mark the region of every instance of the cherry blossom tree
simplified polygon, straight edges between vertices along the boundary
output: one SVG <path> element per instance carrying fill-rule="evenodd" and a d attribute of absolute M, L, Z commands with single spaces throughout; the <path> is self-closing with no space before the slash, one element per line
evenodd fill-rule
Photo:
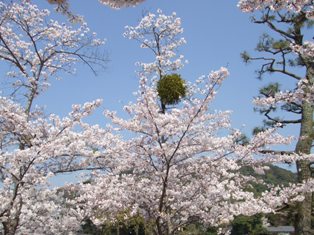
<path fill-rule="evenodd" d="M 88 218 L 98 225 L 107 221 L 115 221 L 121 214 L 126 218 L 136 215 L 153 225 L 153 232 L 158 235 L 173 234 L 185 226 L 196 221 L 219 228 L 221 233 L 227 233 L 228 227 L 234 216 L 273 212 L 283 204 L 304 200 L 304 193 L 313 191 L 313 181 L 307 180 L 289 187 L 271 186 L 258 197 L 248 190 L 257 181 L 253 177 L 241 175 L 238 170 L 243 166 L 252 166 L 258 171 L 266 170 L 265 163 L 274 163 L 311 157 L 271 152 L 268 146 L 279 144 L 289 144 L 294 138 L 280 136 L 276 130 L 278 126 L 259 133 L 246 145 L 239 143 L 240 132 L 230 127 L 229 112 L 211 111 L 210 105 L 223 81 L 228 75 L 227 68 L 221 68 L 186 84 L 187 94 L 176 105 L 163 110 L 157 90 L 157 79 L 183 67 L 183 57 L 177 54 L 177 48 L 184 44 L 180 19 L 174 14 L 166 16 L 159 10 L 156 15 L 150 13 L 135 27 L 127 27 L 125 36 L 139 41 L 144 48 L 148 48 L 154 53 L 154 61 L 150 63 L 139 63 L 141 70 L 139 74 L 140 85 L 136 101 L 126 106 L 125 110 L 130 118 L 121 118 L 114 112 L 106 110 L 105 115 L 113 123 L 105 128 L 84 122 L 84 118 L 100 105 L 101 99 L 79 105 L 73 105 L 72 110 L 65 118 L 54 114 L 46 116 L 40 108 L 35 107 L 36 99 L 49 85 L 49 81 L 65 72 L 73 73 L 76 64 L 82 62 L 95 72 L 97 67 L 101 68 L 106 60 L 96 52 L 102 43 L 83 21 L 77 28 L 49 19 L 49 11 L 43 10 L 25 0 L 19 3 L 0 1 L 0 60 L 8 70 L 6 80 L 12 84 L 11 95 L 0 97 L 0 232 L 7 235 L 20 234 L 62 234 L 77 233 L 83 220 Z M 59 188 L 52 188 L 48 180 L 55 175 L 88 170 L 90 179 Z M 296 53 L 307 53 L 313 49 L 295 45 Z M 121 7 L 127 1 L 117 1 Z"/>
<path fill-rule="evenodd" d="M 52 189 L 48 183 L 49 178 L 57 174 L 83 170 L 104 168 L 106 164 L 103 157 L 110 144 L 115 145 L 119 142 L 118 138 L 109 133 L 111 131 L 84 123 L 82 119 L 88 115 L 100 104 L 100 100 L 80 105 L 73 105 L 73 109 L 67 117 L 62 118 L 55 115 L 46 116 L 40 108 L 34 108 L 34 102 L 37 96 L 49 86 L 49 79 L 58 78 L 61 72 L 74 72 L 74 65 L 81 61 L 96 72 L 97 66 L 103 67 L 106 59 L 96 52 L 103 43 L 90 31 L 85 23 L 77 28 L 49 19 L 49 10 L 41 10 L 36 6 L 25 1 L 6 4 L 0 0 L 0 58 L 4 68 L 8 69 L 6 80 L 13 87 L 7 91 L 2 91 L 12 94 L 6 97 L 0 96 L 0 234 L 62 234 L 77 230 L 84 215 L 78 211 L 73 210 L 62 195 L 62 190 Z"/>
<path fill-rule="evenodd" d="M 185 62 L 183 55 L 177 55 L 178 48 L 186 43 L 185 39 L 180 35 L 184 32 L 181 26 L 181 19 L 174 13 L 168 16 L 162 13 L 161 9 L 157 10 L 157 14 L 149 13 L 143 17 L 137 26 L 126 26 L 126 30 L 124 34 L 125 37 L 139 42 L 141 48 L 149 49 L 154 54 L 155 60 L 151 63 L 146 63 L 140 62 L 136 63 L 140 66 L 139 76 L 146 76 L 157 75 L 159 80 L 165 75 L 171 72 L 176 71 L 183 67 Z"/>
<path fill-rule="evenodd" d="M 168 17 L 159 9 L 157 10 L 158 16 L 152 13 L 149 13 L 143 17 L 139 24 L 135 27 L 127 26 L 124 35 L 127 38 L 138 41 L 140 43 L 140 47 L 148 49 L 152 52 L 156 60 L 150 63 L 136 62 L 140 69 L 138 73 L 139 77 L 153 76 L 152 79 L 158 79 L 159 91 L 164 90 L 163 94 L 171 96 L 173 101 L 169 103 L 175 103 L 180 100 L 180 96 L 185 94 L 185 88 L 184 81 L 179 74 L 173 74 L 185 65 L 186 62 L 183 55 L 177 55 L 177 49 L 186 43 L 185 39 L 180 35 L 184 32 L 181 26 L 181 19 L 174 13 Z M 165 100 L 169 101 L 169 97 L 161 97 L 160 91 L 158 93 L 160 98 L 161 110 L 164 113 L 166 109 L 166 104 Z"/>
<path fill-rule="evenodd" d="M 255 100 L 255 104 L 259 107 L 261 112 L 267 119 L 267 124 L 273 125 L 279 123 L 283 125 L 297 124 L 300 125 L 300 133 L 294 152 L 299 155 L 310 154 L 313 146 L 314 129 L 313 131 L 314 75 L 313 52 L 314 44 L 312 40 L 306 38 L 314 36 L 305 32 L 307 27 L 312 28 L 314 9 L 314 4 L 312 0 L 296 1 L 291 0 L 281 1 L 260 1 L 240 0 L 239 5 L 240 9 L 245 12 L 250 12 L 259 11 L 253 19 L 253 23 L 264 24 L 276 35 L 272 37 L 268 35 L 263 35 L 257 49 L 261 53 L 261 57 L 251 57 L 246 53 L 242 54 L 245 61 L 262 61 L 262 66 L 258 72 L 260 77 L 266 73 L 279 74 L 284 77 L 295 80 L 295 85 L 291 90 L 281 91 L 278 83 L 273 83 L 269 86 L 260 90 L 261 96 Z M 299 204 L 296 221 L 296 228 L 297 234 L 313 234 L 313 228 L 311 231 L 311 219 L 313 216 L 312 194 L 308 193 L 303 202 Z M 311 178 L 312 172 L 311 167 L 312 161 L 309 159 L 299 159 L 297 163 L 298 178 L 300 182 Z M 298 115 L 296 119 L 286 119 L 273 116 L 274 111 L 279 109 Z M 301 67 L 305 72 L 300 74 L 294 67 Z"/>
<path fill-rule="evenodd" d="M 119 164 L 109 173 L 95 172 L 89 183 L 81 185 L 77 202 L 97 225 L 110 221 L 115 221 L 117 214 L 123 214 L 126 218 L 136 215 L 141 215 L 148 224 L 153 224 L 153 233 L 158 235 L 175 234 L 186 225 L 198 221 L 210 226 L 219 227 L 222 234 L 227 233 L 229 223 L 238 215 L 249 215 L 273 212 L 284 203 L 299 201 L 303 199 L 303 192 L 311 191 L 312 181 L 284 188 L 272 186 L 259 197 L 248 190 L 256 180 L 252 177 L 241 175 L 238 170 L 243 166 L 252 166 L 258 171 L 266 170 L 263 164 L 294 160 L 296 156 L 270 153 L 267 146 L 278 144 L 289 144 L 294 138 L 280 136 L 275 128 L 259 133 L 246 146 L 237 142 L 242 133 L 231 128 L 229 120 L 229 112 L 211 112 L 209 107 L 223 81 L 228 75 L 227 68 L 222 68 L 198 79 L 188 86 L 188 96 L 177 105 L 163 112 L 156 89 L 156 77 L 182 67 L 182 59 L 176 57 L 176 51 L 183 41 L 180 36 L 182 32 L 180 21 L 174 14 L 166 16 L 159 10 L 157 14 L 147 13 L 136 27 L 127 26 L 125 36 L 140 42 L 142 48 L 150 48 L 156 59 L 150 63 L 139 63 L 142 69 L 139 73 L 140 85 L 136 102 L 125 106 L 125 111 L 130 115 L 129 119 L 119 118 L 115 112 L 105 111 L 106 116 L 111 119 L 117 130 L 130 132 L 124 146 L 125 153 L 120 157 Z"/>

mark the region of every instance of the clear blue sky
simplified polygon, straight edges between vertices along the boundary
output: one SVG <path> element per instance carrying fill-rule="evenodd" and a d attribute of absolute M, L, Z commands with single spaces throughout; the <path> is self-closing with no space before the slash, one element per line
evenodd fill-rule
<path fill-rule="evenodd" d="M 97 32 L 98 36 L 107 40 L 106 47 L 110 61 L 107 65 L 107 70 L 95 77 L 87 67 L 79 67 L 76 76 L 66 76 L 60 81 L 54 81 L 51 88 L 37 100 L 39 105 L 45 104 L 47 113 L 55 113 L 63 115 L 70 111 L 72 103 L 81 103 L 98 98 L 104 99 L 103 106 L 90 121 L 105 124 L 104 118 L 100 115 L 105 107 L 120 112 L 125 104 L 134 99 L 132 92 L 136 91 L 138 84 L 138 79 L 135 72 L 136 68 L 135 61 L 145 61 L 151 55 L 150 51 L 140 48 L 137 42 L 123 38 L 124 26 L 137 24 L 144 12 L 149 11 L 155 12 L 159 7 L 166 14 L 171 14 L 174 10 L 182 20 L 182 24 L 187 44 L 179 50 L 190 61 L 181 72 L 183 78 L 192 81 L 198 77 L 222 66 L 227 66 L 231 74 L 222 87 L 212 108 L 222 110 L 233 110 L 232 121 L 234 126 L 250 134 L 253 127 L 261 123 L 261 118 L 259 114 L 253 112 L 252 97 L 257 94 L 258 88 L 262 86 L 261 81 L 257 80 L 254 72 L 256 65 L 252 64 L 248 66 L 241 61 L 240 54 L 243 50 L 253 51 L 259 37 L 267 29 L 263 26 L 255 25 L 250 22 L 250 15 L 242 13 L 237 7 L 237 0 L 148 0 L 136 7 L 115 10 L 102 5 L 96 0 L 88 0 L 78 1 L 71 0 L 71 9 L 76 13 L 84 16 L 92 31 Z M 35 2 L 51 9 L 50 5 L 46 4 L 41 0 Z M 246 128 L 241 128 L 242 124 L 246 124 Z"/>

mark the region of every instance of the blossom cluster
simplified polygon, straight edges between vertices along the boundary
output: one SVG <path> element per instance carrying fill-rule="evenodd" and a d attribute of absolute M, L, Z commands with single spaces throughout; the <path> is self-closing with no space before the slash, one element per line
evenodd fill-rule
<path fill-rule="evenodd" d="M 49 86 L 49 80 L 53 77 L 58 78 L 59 71 L 65 71 L 71 73 L 75 72 L 74 64 L 80 61 L 90 65 L 95 64 L 101 64 L 102 58 L 96 56 L 95 50 L 105 42 L 96 37 L 96 34 L 91 33 L 86 23 L 82 22 L 81 25 L 75 28 L 58 22 L 49 18 L 50 13 L 47 9 L 42 10 L 28 1 L 23 1 L 19 3 L 6 4 L 0 0 L 0 11 L 2 12 L 0 16 L 0 59 L 5 61 L 10 64 L 11 69 L 7 74 L 11 79 L 13 85 L 21 90 L 32 88 L 36 95 Z"/>
<path fill-rule="evenodd" d="M 118 137 L 111 134 L 110 130 L 102 129 L 98 126 L 90 126 L 81 120 L 88 115 L 99 105 L 99 101 L 86 103 L 82 106 L 75 105 L 73 110 L 68 117 L 62 118 L 52 114 L 47 120 L 39 116 L 30 119 L 26 114 L 21 106 L 6 98 L 0 96 L 0 118 L 1 122 L 0 135 L 1 148 L 0 155 L 1 170 L 0 171 L 1 179 L 0 198 L 1 202 L 0 215 L 0 222 L 5 224 L 18 218 L 22 221 L 31 221 L 21 223 L 16 229 L 17 234 L 33 233 L 48 234 L 59 234 L 63 231 L 77 231 L 83 216 L 69 206 L 62 194 L 62 190 L 51 189 L 48 183 L 50 178 L 60 173 L 84 170 L 90 168 L 105 168 L 111 165 L 106 163 L 111 154 L 107 149 L 111 149 L 110 145 L 115 146 L 119 143 Z M 47 224 L 43 225 L 41 220 L 51 221 Z M 20 146 L 16 150 L 16 145 Z M 105 154 L 108 158 L 104 159 Z"/>
<path fill-rule="evenodd" d="M 124 34 L 125 37 L 139 41 L 141 43 L 140 47 L 151 49 L 155 57 L 155 61 L 150 63 L 138 63 L 142 69 L 141 73 L 144 75 L 156 73 L 160 76 L 167 74 L 170 71 L 175 71 L 183 67 L 185 61 L 183 55 L 177 55 L 176 52 L 179 46 L 183 46 L 186 42 L 184 38 L 179 36 L 183 33 L 183 29 L 181 26 L 181 20 L 174 12 L 170 15 L 166 15 L 159 9 L 157 11 L 157 15 L 153 13 L 149 13 L 143 17 L 137 26 L 126 26 L 126 30 Z"/>
<path fill-rule="evenodd" d="M 101 63 L 103 59 L 97 57 L 93 50 L 103 44 L 102 40 L 97 39 L 96 34 L 92 34 L 85 23 L 77 27 L 67 26 L 49 18 L 49 10 L 42 10 L 28 1 L 7 3 L 0 1 L 0 61 L 10 70 L 6 73 L 13 84 L 12 90 L 14 95 L 18 90 L 22 96 L 18 97 L 0 97 L 0 233 L 11 234 L 60 234 L 71 231 L 77 231 L 80 227 L 83 216 L 79 211 L 71 207 L 63 193 L 64 189 L 53 189 L 48 182 L 53 176 L 67 172 L 98 168 L 105 169 L 106 163 L 103 157 L 109 145 L 117 145 L 118 137 L 111 135 L 110 130 L 103 129 L 96 125 L 85 124 L 82 119 L 91 114 L 95 108 L 100 105 L 100 99 L 83 105 L 74 105 L 71 113 L 66 117 L 62 118 L 54 114 L 48 115 L 43 114 L 41 110 L 33 108 L 33 101 L 43 89 L 49 85 L 49 79 L 56 77 L 61 71 L 72 72 L 77 61 L 82 61 L 91 65 L 95 63 Z"/>
<path fill-rule="evenodd" d="M 238 3 L 238 7 L 244 12 L 252 12 L 258 10 L 262 10 L 268 8 L 274 11 L 282 10 L 286 10 L 294 12 L 298 12 L 302 11 L 306 13 L 310 18 L 313 17 L 313 4 L 311 0 L 240 0 Z"/>
<path fill-rule="evenodd" d="M 139 214 L 147 221 L 159 221 L 164 230 L 174 231 L 186 223 L 194 216 L 203 223 L 213 226 L 223 226 L 229 223 L 238 215 L 252 215 L 256 213 L 267 213 L 274 212 L 277 207 L 290 200 L 302 200 L 302 190 L 310 191 L 312 181 L 304 185 L 293 185 L 289 188 L 271 188 L 258 198 L 253 194 L 245 190 L 256 179 L 239 174 L 239 169 L 243 166 L 251 166 L 258 172 L 262 173 L 266 170 L 265 163 L 275 163 L 295 160 L 296 156 L 278 154 L 268 152 L 268 146 L 280 144 L 290 144 L 293 138 L 280 136 L 274 128 L 257 134 L 247 145 L 236 144 L 236 140 L 242 133 L 231 129 L 229 119 L 229 112 L 209 113 L 209 106 L 213 100 L 220 85 L 229 73 L 225 67 L 211 73 L 207 76 L 202 76 L 193 83 L 188 84 L 189 95 L 178 107 L 174 107 L 163 113 L 160 109 L 158 95 L 154 86 L 149 80 L 150 72 L 169 71 L 160 63 L 143 64 L 143 71 L 140 81 L 137 101 L 133 104 L 127 105 L 124 109 L 130 115 L 130 119 L 119 118 L 115 112 L 105 111 L 106 116 L 116 125 L 118 130 L 129 131 L 130 135 L 124 147 L 127 151 L 119 162 L 119 167 L 109 174 L 99 174 L 91 180 L 90 184 L 82 185 L 82 190 L 79 198 L 80 204 L 86 205 L 86 210 L 93 221 L 98 224 L 114 220 L 118 212 L 124 212 L 125 219 Z M 171 47 L 159 47 L 158 37 L 147 39 L 158 32 L 160 26 L 164 32 L 163 24 L 156 24 L 154 14 L 150 13 L 135 27 L 127 27 L 127 34 L 130 38 L 142 42 L 141 47 L 148 47 L 153 51 L 157 62 L 160 58 L 156 47 L 172 51 Z M 223 130 L 230 133 L 225 136 L 218 135 Z"/>
<path fill-rule="evenodd" d="M 313 60 L 314 56 L 314 43 L 311 41 L 305 41 L 302 46 L 298 45 L 293 45 L 291 46 L 295 52 L 299 53 L 301 54 L 303 58 L 311 60 Z"/>
<path fill-rule="evenodd" d="M 302 200 L 302 192 L 311 191 L 312 181 L 298 185 L 292 185 L 287 188 L 271 187 L 260 198 L 246 190 L 256 180 L 252 177 L 241 175 L 238 170 L 243 166 L 253 166 L 257 171 L 266 170 L 265 163 L 275 163 L 296 159 L 291 156 L 285 156 L 274 153 L 263 154 L 262 151 L 267 150 L 267 146 L 272 146 L 280 144 L 290 144 L 293 138 L 280 136 L 275 129 L 267 130 L 258 134 L 246 145 L 237 144 L 236 139 L 242 134 L 238 131 L 232 130 L 229 121 L 229 112 L 221 112 L 211 113 L 208 108 L 216 93 L 211 91 L 218 88 L 212 85 L 223 80 L 228 74 L 225 68 L 221 69 L 201 78 L 192 88 L 202 84 L 208 89 L 194 89 L 190 96 L 189 101 L 184 101 L 182 107 L 174 108 L 165 113 L 160 112 L 158 96 L 154 88 L 147 84 L 146 80 L 141 80 L 140 88 L 136 102 L 125 107 L 130 119 L 120 118 L 114 112 L 106 111 L 106 115 L 117 126 L 117 130 L 130 131 L 129 137 L 125 141 L 123 158 L 119 158 L 119 166 L 108 174 L 96 173 L 89 184 L 81 185 L 78 203 L 86 212 L 95 224 L 100 224 L 110 221 L 115 221 L 117 213 L 125 213 L 125 220 L 135 215 L 141 215 L 147 222 L 159 220 L 163 226 L 173 231 L 187 223 L 192 217 L 196 217 L 205 224 L 218 227 L 228 224 L 238 215 L 252 215 L 258 213 L 270 213 L 275 211 L 280 205 L 289 201 L 295 201 Z M 230 133 L 224 136 L 219 133 L 223 130 Z"/>
<path fill-rule="evenodd" d="M 309 83 L 307 79 L 303 79 L 298 82 L 297 88 L 293 91 L 281 91 L 274 94 L 274 96 L 266 97 L 258 97 L 254 98 L 253 103 L 254 105 L 266 108 L 271 107 L 276 104 L 283 103 L 293 103 L 301 105 L 303 101 L 306 101 L 310 103 L 313 103 L 314 99 L 313 100 L 314 94 L 314 85 Z"/>

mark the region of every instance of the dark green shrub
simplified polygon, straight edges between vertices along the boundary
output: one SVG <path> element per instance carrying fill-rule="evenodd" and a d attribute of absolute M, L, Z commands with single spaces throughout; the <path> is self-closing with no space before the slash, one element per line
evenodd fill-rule
<path fill-rule="evenodd" d="M 163 105 L 168 105 L 177 104 L 180 100 L 182 98 L 186 96 L 186 88 L 184 80 L 183 80 L 179 74 L 169 74 L 171 75 L 166 75 L 164 76 L 158 81 L 157 86 L 157 91 Z"/>

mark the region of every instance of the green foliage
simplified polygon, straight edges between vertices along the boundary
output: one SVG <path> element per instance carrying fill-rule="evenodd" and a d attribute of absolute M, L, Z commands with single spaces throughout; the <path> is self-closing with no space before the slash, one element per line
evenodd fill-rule
<path fill-rule="evenodd" d="M 103 224 L 99 227 L 95 226 L 90 219 L 86 219 L 82 225 L 81 224 L 82 231 L 84 234 L 89 235 L 118 235 L 118 234 L 122 235 L 126 234 L 131 235 L 140 235 L 151 234 L 150 230 L 146 228 L 150 227 L 149 223 L 145 224 L 144 219 L 140 216 L 137 215 L 126 219 L 122 217 L 126 213 L 122 213 L 117 216 L 117 220 L 113 223 L 109 222 Z"/>
<path fill-rule="evenodd" d="M 269 113 L 277 110 L 277 106 L 273 105 L 272 105 L 268 107 L 254 107 L 254 111 L 261 113 L 259 114 L 263 114 L 269 119 L 264 120 L 264 125 L 265 126 L 261 128 L 256 128 L 252 131 L 254 135 L 264 130 L 264 127 L 271 127 L 272 126 L 277 123 L 281 122 L 281 119 L 276 117 L 269 118 Z M 277 93 L 280 91 L 280 87 L 279 83 L 271 83 L 267 85 L 261 88 L 260 88 L 259 92 L 260 96 L 269 97 L 275 97 L 276 93 Z"/>
<path fill-rule="evenodd" d="M 277 166 L 270 166 L 270 171 L 269 169 L 266 173 L 265 179 L 266 183 L 268 183 L 276 185 L 281 185 L 288 186 L 290 182 L 291 183 L 296 183 L 297 181 L 297 175 L 294 173 L 288 170 L 286 170 Z"/>
<path fill-rule="evenodd" d="M 271 83 L 266 86 L 262 87 L 259 91 L 260 94 L 265 96 L 266 97 L 274 97 L 277 92 L 279 92 L 280 88 L 279 90 L 280 86 L 279 83 Z"/>
<path fill-rule="evenodd" d="M 179 74 L 169 74 L 171 75 L 166 75 L 164 76 L 158 81 L 157 86 L 157 91 L 162 103 L 165 105 L 169 105 L 176 104 L 180 101 L 180 99 L 186 96 L 186 86 L 184 81 Z"/>
<path fill-rule="evenodd" d="M 90 219 L 85 219 L 87 220 L 84 220 L 82 226 L 81 224 L 82 231 L 85 233 L 83 234 L 96 235 L 101 235 L 101 233 L 100 229 L 97 228 Z"/>
<path fill-rule="evenodd" d="M 274 41 L 272 45 L 272 48 L 278 50 L 285 50 L 290 48 L 290 42 L 286 40 L 277 40 L 279 41 Z"/>
<path fill-rule="evenodd" d="M 310 135 L 311 138 L 314 139 L 314 129 Z M 313 125 L 314 127 L 314 124 Z"/>
<path fill-rule="evenodd" d="M 270 35 L 264 33 L 260 38 L 258 43 L 256 47 L 256 51 L 262 52 L 269 51 L 273 48 L 273 45 L 275 41 Z"/>
<path fill-rule="evenodd" d="M 267 165 L 269 168 L 269 170 L 266 170 L 264 175 L 257 174 L 252 167 L 242 167 L 240 170 L 241 174 L 249 176 L 252 176 L 258 180 L 260 180 L 265 183 L 251 182 L 251 187 L 246 188 L 246 190 L 255 194 L 256 195 L 261 195 L 264 191 L 268 189 L 267 185 L 279 185 L 288 186 L 290 182 L 291 183 L 296 183 L 297 179 L 297 175 L 294 173 L 288 170 L 272 165 Z"/>
<path fill-rule="evenodd" d="M 265 129 L 264 127 L 256 127 L 252 130 L 252 134 L 255 135 L 257 135 L 259 133 L 266 130 Z"/>
<path fill-rule="evenodd" d="M 297 114 L 301 114 L 302 110 L 302 109 L 299 105 L 292 103 L 288 103 L 281 106 L 281 108 L 282 110 L 295 113 Z"/>
<path fill-rule="evenodd" d="M 245 175 L 250 175 L 262 180 L 267 184 L 277 185 L 281 185 L 288 186 L 290 182 L 291 183 L 296 183 L 297 181 L 297 174 L 290 171 L 277 166 L 271 165 L 266 165 L 270 168 L 265 173 L 265 175 L 260 175 L 256 174 L 253 168 L 249 167 L 245 167 L 241 168 L 241 173 Z"/>
<path fill-rule="evenodd" d="M 294 226 L 295 224 L 296 213 L 297 209 L 295 205 L 291 206 L 288 206 L 281 210 L 277 213 L 272 213 L 267 215 L 268 222 L 272 225 L 270 226 L 276 226 L 289 225 Z"/>
<path fill-rule="evenodd" d="M 181 230 L 175 233 L 175 234 L 180 235 L 217 235 L 217 229 L 215 228 L 207 227 L 203 225 L 200 223 L 194 222 L 196 223 L 189 224 L 184 227 L 185 228 L 179 229 Z"/>
<path fill-rule="evenodd" d="M 247 234 L 254 235 L 264 235 L 268 234 L 266 230 L 263 226 L 262 221 L 262 215 L 255 215 L 250 217 L 246 216 L 239 216 L 234 220 L 232 224 L 232 228 L 231 235 Z"/>
<path fill-rule="evenodd" d="M 260 39 L 257 45 L 256 50 L 262 52 L 267 52 L 274 51 L 272 52 L 279 51 L 290 50 L 291 46 L 289 41 L 283 39 L 277 40 L 274 39 L 274 38 L 267 34 L 262 34 L 264 35 L 261 35 Z"/>
<path fill-rule="evenodd" d="M 242 134 L 234 141 L 238 144 L 243 145 L 243 146 L 248 144 L 249 142 L 249 138 L 244 134 Z"/>
<path fill-rule="evenodd" d="M 251 58 L 247 51 L 243 51 L 240 55 L 242 59 L 244 62 L 245 63 L 249 63 Z"/>
<path fill-rule="evenodd" d="M 265 128 L 266 126 L 266 129 L 270 127 L 274 127 L 277 124 L 282 122 L 284 120 L 282 119 L 281 118 L 276 116 L 277 117 L 272 117 L 272 119 L 270 120 L 263 120 L 263 124 Z M 268 110 L 265 110 L 260 112 L 263 113 L 261 114 L 268 112 Z M 269 110 L 274 111 L 276 110 L 276 108 L 273 108 L 269 109 Z"/>

